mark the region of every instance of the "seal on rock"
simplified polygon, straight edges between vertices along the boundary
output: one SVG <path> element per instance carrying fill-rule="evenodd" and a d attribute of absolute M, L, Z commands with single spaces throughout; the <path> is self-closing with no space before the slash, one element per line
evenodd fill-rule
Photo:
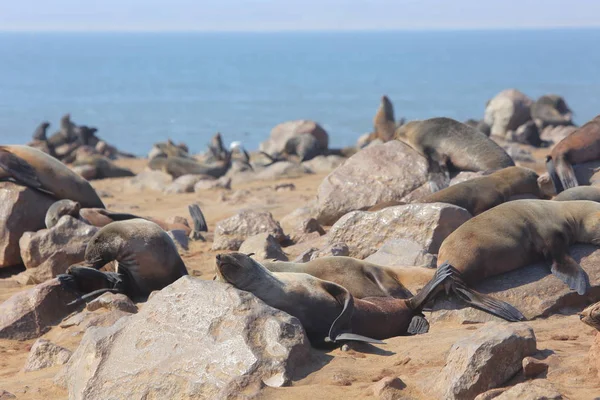
<path fill-rule="evenodd" d="M 454 169 L 461 171 L 492 171 L 516 165 L 511 157 L 497 144 L 482 133 L 469 126 L 449 118 L 440 117 L 424 120 L 411 121 L 399 127 L 395 133 L 395 138 L 404 142 L 428 159 L 431 165 L 435 163 L 445 164 Z"/>
<path fill-rule="evenodd" d="M 269 305 L 298 318 L 304 327 L 309 338 L 313 344 L 351 340 L 379 343 L 381 339 L 413 333 L 425 333 L 428 329 L 428 324 L 421 313 L 423 307 L 438 291 L 451 272 L 447 266 L 440 266 L 431 281 L 415 296 L 409 299 L 398 299 L 390 297 L 371 297 L 363 299 L 355 299 L 347 289 L 335 283 L 319 279 L 305 273 L 272 273 L 262 265 L 247 255 L 240 253 L 231 253 L 216 255 L 217 275 L 219 279 L 229 283 L 241 290 L 249 291 Z"/>
<path fill-rule="evenodd" d="M 546 165 L 551 179 L 555 187 L 557 194 L 566 189 L 575 187 L 579 185 L 573 167 L 574 164 L 579 164 L 600 159 L 600 114 L 593 119 L 582 126 L 573 132 L 554 146 L 550 154 L 546 159 Z"/>
<path fill-rule="evenodd" d="M 66 273 L 58 276 L 59 281 L 67 287 L 86 294 L 74 302 L 79 303 L 106 292 L 123 293 L 133 298 L 148 296 L 152 291 L 161 289 L 188 273 L 184 263 L 179 255 L 175 244 L 166 232 L 155 223 L 142 219 L 131 219 L 133 220 L 113 222 L 105 226 L 94 235 L 88 244 L 85 253 L 85 264 L 70 266 Z M 117 261 L 116 272 L 102 272 L 98 270 L 111 261 Z"/>
<path fill-rule="evenodd" d="M 578 186 L 564 191 L 559 194 L 552 199 L 555 201 L 564 201 L 585 200 L 597 202 L 600 202 L 600 188 L 593 186 Z"/>
<path fill-rule="evenodd" d="M 44 121 L 38 126 L 34 132 L 33 136 L 33 140 L 42 141 L 46 141 L 47 139 L 47 130 L 50 125 L 50 123 L 46 121 Z"/>
<path fill-rule="evenodd" d="M 393 139 L 396 128 L 396 124 L 393 106 L 388 97 L 384 95 L 381 99 L 380 105 L 374 117 L 373 123 L 374 125 L 374 131 L 371 140 L 378 139 L 382 140 L 383 142 L 387 142 Z"/>
<path fill-rule="evenodd" d="M 0 180 L 11 180 L 15 182 L 46 193 L 58 199 L 68 199 L 79 202 L 82 206 L 104 208 L 104 204 L 90 184 L 84 179 L 71 170 L 61 162 L 41 151 L 28 146 L 14 145 L 1 145 L 0 150 Z"/>

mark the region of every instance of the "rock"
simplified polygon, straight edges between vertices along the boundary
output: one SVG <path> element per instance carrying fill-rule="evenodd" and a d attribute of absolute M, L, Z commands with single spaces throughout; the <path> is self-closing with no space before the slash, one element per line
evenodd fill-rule
<path fill-rule="evenodd" d="M 315 251 L 310 254 L 310 260 L 314 260 L 314 259 L 322 257 L 335 256 L 349 256 L 350 254 L 349 247 L 344 243 L 333 243 L 319 250 Z"/>
<path fill-rule="evenodd" d="M 94 311 L 103 308 L 110 310 L 120 310 L 129 313 L 137 313 L 138 309 L 136 305 L 132 302 L 130 298 L 123 294 L 119 293 L 105 293 L 93 300 L 86 305 L 86 309 L 89 311 Z"/>
<path fill-rule="evenodd" d="M 508 388 L 495 388 L 497 389 L 492 389 L 480 394 L 476 396 L 474 400 L 491 400 L 496 398 L 501 394 L 505 392 Z"/>
<path fill-rule="evenodd" d="M 544 95 L 537 99 L 531 106 L 531 116 L 540 130 L 544 129 L 547 126 L 555 126 L 572 125 L 572 113 L 565 101 L 561 96 L 550 94 L 548 95 Z"/>
<path fill-rule="evenodd" d="M 517 144 L 511 144 L 503 145 L 502 147 L 511 158 L 516 162 L 535 162 L 531 152 L 521 147 Z"/>
<path fill-rule="evenodd" d="M 0 225 L 0 268 L 17 265 L 22 263 L 19 245 L 19 240 L 24 232 L 29 231 L 36 231 L 45 227 L 45 215 L 47 210 L 56 200 L 47 195 L 32 189 L 9 182 L 0 182 L 0 221 L 3 221 Z"/>
<path fill-rule="evenodd" d="M 465 182 L 472 179 L 484 176 L 489 175 L 489 172 L 481 171 L 476 172 L 468 171 L 461 171 L 454 177 L 450 180 L 449 185 L 450 186 L 452 186 L 459 183 Z"/>
<path fill-rule="evenodd" d="M 596 373 L 599 379 L 600 377 L 600 331 L 595 336 L 594 342 L 592 344 L 590 348 L 588 357 L 591 365 L 590 366 L 591 368 L 596 370 Z"/>
<path fill-rule="evenodd" d="M 366 209 L 379 203 L 397 200 L 402 201 L 405 197 L 428 181 L 428 164 L 425 158 L 420 155 L 413 149 L 401 142 L 394 140 L 381 145 L 370 146 L 352 156 L 342 165 L 327 176 L 318 188 L 317 201 L 318 214 L 317 219 L 322 225 L 330 225 L 334 223 L 345 214 L 351 211 Z"/>
<path fill-rule="evenodd" d="M 491 127 L 491 135 L 504 137 L 508 131 L 515 130 L 520 126 L 531 120 L 530 108 L 533 101 L 521 92 L 515 89 L 508 89 L 499 93 L 487 103 L 484 116 L 484 122 Z"/>
<path fill-rule="evenodd" d="M 542 145 L 542 141 L 540 137 L 539 131 L 536 124 L 532 121 L 528 121 L 528 122 L 518 127 L 516 131 L 512 131 L 510 139 L 514 142 L 539 147 Z"/>
<path fill-rule="evenodd" d="M 17 398 L 15 395 L 7 391 L 3 390 L 0 389 L 0 400 L 16 400 Z"/>
<path fill-rule="evenodd" d="M 412 240 L 402 239 L 389 239 L 374 253 L 367 257 L 365 261 L 384 266 L 419 266 L 435 268 L 437 264 L 437 257 L 425 251 L 423 247 Z"/>
<path fill-rule="evenodd" d="M 356 147 L 359 149 L 362 149 L 366 147 L 371 141 L 371 133 L 366 133 L 362 135 L 357 139 Z"/>
<path fill-rule="evenodd" d="M 390 207 L 374 212 L 355 211 L 347 214 L 334 224 L 328 234 L 329 243 L 340 242 L 346 243 L 349 247 L 351 256 L 363 259 L 374 253 L 389 239 L 408 239 L 418 244 L 427 253 L 437 254 L 442 241 L 451 233 L 471 217 L 467 211 L 459 207 L 443 203 L 435 203 L 421 204 L 412 204 Z"/>
<path fill-rule="evenodd" d="M 53 278 L 60 274 L 65 273 L 69 266 L 83 261 L 87 244 L 99 228 L 87 224 L 70 216 L 66 215 L 59 219 L 58 223 L 50 229 L 42 229 L 36 232 L 25 232 L 19 241 L 23 263 L 28 270 L 28 274 L 32 279 L 34 283 L 40 283 Z"/>
<path fill-rule="evenodd" d="M 67 349 L 52 343 L 45 339 L 39 338 L 33 345 L 31 349 L 27 360 L 24 369 L 25 372 L 35 371 L 57 365 L 65 365 L 71 356 L 72 352 Z"/>
<path fill-rule="evenodd" d="M 580 310 L 591 302 L 600 301 L 600 249 L 591 245 L 575 245 L 570 247 L 569 253 L 583 268 L 588 273 L 591 287 L 585 296 L 580 296 L 555 276 L 551 275 L 549 265 L 540 263 L 522 268 L 500 275 L 488 278 L 484 281 L 475 285 L 474 289 L 498 299 L 507 302 L 520 310 L 527 319 L 533 319 L 548 316 L 559 313 L 572 313 L 574 309 Z M 431 324 L 443 320 L 463 323 L 468 322 L 483 322 L 497 319 L 491 315 L 464 305 L 453 299 L 444 301 L 438 300 L 433 308 L 433 312 L 427 315 Z"/>
<path fill-rule="evenodd" d="M 132 178 L 125 183 L 125 187 L 131 190 L 140 191 L 150 190 L 159 191 L 163 191 L 171 184 L 173 180 L 172 176 L 164 172 L 155 170 L 143 171 Z"/>
<path fill-rule="evenodd" d="M 232 285 L 185 276 L 152 296 L 138 314 L 121 319 L 110 328 L 91 328 L 87 330 L 80 344 L 62 374 L 72 400 L 163 398 L 211 398 L 226 399 L 255 396 L 263 383 L 278 386 L 286 384 L 296 368 L 301 368 L 311 351 L 310 345 L 298 320 L 265 304 L 250 293 L 235 289 Z"/>
<path fill-rule="evenodd" d="M 564 398 L 556 389 L 552 383 L 544 379 L 538 379 L 523 383 L 520 383 L 505 391 L 493 399 L 498 400 L 512 400 L 516 399 L 521 400 L 562 400 Z"/>
<path fill-rule="evenodd" d="M 255 180 L 274 180 L 282 178 L 294 178 L 303 176 L 314 172 L 306 167 L 308 166 L 287 161 L 280 161 L 282 162 L 277 162 L 265 168 L 256 174 Z"/>
<path fill-rule="evenodd" d="M 540 136 L 542 140 L 555 143 L 559 143 L 562 140 L 568 136 L 578 128 L 574 126 L 546 126 L 541 132 Z"/>
<path fill-rule="evenodd" d="M 523 373 L 526 378 L 533 378 L 547 371 L 549 366 L 547 364 L 532 357 L 525 357 L 522 361 L 522 365 Z"/>
<path fill-rule="evenodd" d="M 311 247 L 303 252 L 295 258 L 292 262 L 297 263 L 302 263 L 307 262 L 311 260 L 311 256 L 319 249 L 315 247 Z"/>
<path fill-rule="evenodd" d="M 305 221 L 313 218 L 317 214 L 313 207 L 307 206 L 296 209 L 290 213 L 285 216 L 280 220 L 280 224 L 284 232 L 293 232 L 297 227 Z"/>
<path fill-rule="evenodd" d="M 315 218 L 310 218 L 299 221 L 290 234 L 290 239 L 294 242 L 300 242 L 308 236 L 306 235 L 316 232 L 320 236 L 325 234 L 325 231 Z"/>
<path fill-rule="evenodd" d="M 232 181 L 231 177 L 223 176 L 218 179 L 214 180 L 205 180 L 207 179 L 200 180 L 194 185 L 193 191 L 198 192 L 204 190 L 219 189 L 223 189 L 230 190 Z"/>
<path fill-rule="evenodd" d="M 398 398 L 400 391 L 406 387 L 405 383 L 399 378 L 390 376 L 383 378 L 371 386 L 371 389 L 374 396 L 381 399 L 394 399 Z"/>
<path fill-rule="evenodd" d="M 116 309 L 105 312 L 99 312 L 101 311 L 92 312 L 85 310 L 70 317 L 60 324 L 61 328 L 68 328 L 72 326 L 79 326 L 83 332 L 84 331 L 91 327 L 108 327 L 114 325 L 120 318 L 131 316 L 132 313 Z"/>
<path fill-rule="evenodd" d="M 181 229 L 177 229 L 173 230 L 167 231 L 167 233 L 171 238 L 178 248 L 180 252 L 183 251 L 188 251 L 189 249 L 189 238 L 185 231 Z"/>
<path fill-rule="evenodd" d="M 306 167 L 310 170 L 316 173 L 327 173 L 332 171 L 341 165 L 346 161 L 346 158 L 341 156 L 335 155 L 320 155 L 308 161 L 302 162 L 302 165 Z"/>
<path fill-rule="evenodd" d="M 286 143 L 293 137 L 306 134 L 314 136 L 317 140 L 320 148 L 324 151 L 328 148 L 328 134 L 320 125 L 313 121 L 305 120 L 296 120 L 283 123 L 276 126 L 272 129 L 268 140 L 260 144 L 260 151 L 263 151 L 271 155 L 284 152 Z"/>
<path fill-rule="evenodd" d="M 524 357 L 534 354 L 536 350 L 536 340 L 533 330 L 525 324 L 488 323 L 472 334 L 456 342 L 450 350 L 444 367 L 436 380 L 435 389 L 446 399 L 472 399 L 480 393 L 504 384 L 521 369 L 521 361 Z"/>
<path fill-rule="evenodd" d="M 256 235 L 260 233 L 266 233 L 271 234 L 280 244 L 286 237 L 278 222 L 274 220 L 271 213 L 266 211 L 258 211 L 247 209 L 241 211 L 229 218 L 218 222 L 215 228 L 215 235 L 212 250 L 237 250 L 248 237 Z"/>
<path fill-rule="evenodd" d="M 271 234 L 267 233 L 261 233 L 256 235 L 255 235 L 248 238 L 242 243 L 239 249 L 239 252 L 246 254 L 254 253 L 254 258 L 259 261 L 270 260 L 288 261 L 288 257 L 283 251 L 279 244 Z"/>
<path fill-rule="evenodd" d="M 189 174 L 187 175 L 183 175 L 177 178 L 163 190 L 165 193 L 170 194 L 189 193 L 194 192 L 196 183 L 202 180 L 206 180 L 207 176 L 199 175 L 195 175 Z M 209 178 L 213 177 L 208 177 Z"/>
<path fill-rule="evenodd" d="M 73 311 L 72 307 L 68 307 L 66 304 L 76 299 L 75 295 L 62 287 L 58 280 L 54 279 L 38 285 L 28 290 L 19 292 L 0 304 L 0 338 L 20 340 L 32 339 L 40 336 L 66 316 Z"/>

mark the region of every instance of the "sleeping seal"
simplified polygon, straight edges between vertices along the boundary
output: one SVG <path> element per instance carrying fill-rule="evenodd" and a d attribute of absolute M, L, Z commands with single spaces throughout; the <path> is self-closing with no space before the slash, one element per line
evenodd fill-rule
<path fill-rule="evenodd" d="M 1 145 L 0 150 L 0 180 L 11 180 L 15 182 L 46 193 L 57 199 L 68 199 L 79 202 L 84 207 L 93 207 L 104 208 L 104 204 L 90 184 L 58 160 L 37 149 L 28 146 L 14 145 Z"/>
<path fill-rule="evenodd" d="M 573 188 L 568 189 L 560 193 L 552 199 L 555 201 L 564 201 L 585 200 L 597 202 L 600 202 L 600 188 L 593 186 L 578 186 Z"/>
<path fill-rule="evenodd" d="M 469 126 L 449 118 L 440 117 L 419 121 L 411 121 L 399 127 L 395 133 L 395 138 L 404 142 L 428 159 L 430 164 L 435 163 L 445 164 L 456 170 L 463 171 L 492 171 L 515 165 L 511 157 L 497 144 L 482 133 Z"/>
<path fill-rule="evenodd" d="M 85 255 L 85 262 L 81 265 L 70 266 L 66 273 L 58 276 L 59 281 L 70 288 L 86 294 L 74 302 L 79 303 L 106 292 L 123 293 L 133 298 L 148 296 L 153 290 L 160 290 L 188 273 L 174 243 L 167 233 L 154 223 L 143 219 L 134 219 L 126 221 L 113 222 L 100 229 L 91 239 L 86 248 Z M 117 261 L 116 271 L 106 273 L 98 270 L 112 261 Z"/>

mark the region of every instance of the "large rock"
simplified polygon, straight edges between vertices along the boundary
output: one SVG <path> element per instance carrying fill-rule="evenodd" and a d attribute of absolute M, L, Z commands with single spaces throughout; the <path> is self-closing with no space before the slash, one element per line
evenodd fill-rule
<path fill-rule="evenodd" d="M 580 310 L 591 302 L 600 301 L 600 249 L 591 245 L 576 245 L 571 247 L 569 252 L 588 274 L 591 286 L 585 296 L 578 295 L 560 280 L 551 274 L 549 265 L 545 263 L 540 263 L 515 270 L 511 272 L 488 278 L 484 281 L 475 285 L 474 289 L 511 304 L 522 312 L 525 317 L 529 319 L 544 317 L 558 313 L 571 313 L 576 309 Z M 456 300 L 452 299 L 443 301 L 436 301 L 433 312 L 427 316 L 430 322 L 445 320 L 461 322 L 483 322 L 497 319 L 491 315 L 464 305 Z"/>
<path fill-rule="evenodd" d="M 136 305 L 125 294 L 119 293 L 105 293 L 90 302 L 86 306 L 87 311 L 93 311 L 104 308 L 111 311 L 114 310 L 118 310 L 129 313 L 137 313 L 138 309 Z"/>
<path fill-rule="evenodd" d="M 212 250 L 238 250 L 241 245 L 248 237 L 263 233 L 271 234 L 280 244 L 286 237 L 278 222 L 274 220 L 272 214 L 266 211 L 258 211 L 247 209 L 239 212 L 233 216 L 216 224 L 215 233 Z"/>
<path fill-rule="evenodd" d="M 389 239 L 408 239 L 418 244 L 427 253 L 437 254 L 442 241 L 458 227 L 471 218 L 469 212 L 462 208 L 450 204 L 440 203 L 418 204 L 419 203 L 390 207 L 374 212 L 355 211 L 347 214 L 334 224 L 328 234 L 329 243 L 344 242 L 350 247 L 350 256 L 363 259 L 374 253 Z"/>
<path fill-rule="evenodd" d="M 205 281 L 186 276 L 152 296 L 139 313 L 119 320 L 112 328 L 89 328 L 63 372 L 71 400 L 118 399 L 214 399 L 251 398 L 255 396 L 263 383 L 272 386 L 280 386 L 286 384 L 296 368 L 301 367 L 310 351 L 310 345 L 298 320 L 265 304 L 250 293 L 219 282 Z"/>
<path fill-rule="evenodd" d="M 25 232 L 19 242 L 22 258 L 29 275 L 35 283 L 40 283 L 53 278 L 65 272 L 70 265 L 83 261 L 87 244 L 99 228 L 87 224 L 70 216 L 66 215 L 61 217 L 57 224 L 50 229 L 43 229 L 36 232 Z"/>
<path fill-rule="evenodd" d="M 171 182 L 164 190 L 165 194 L 170 194 L 189 193 L 194 192 L 195 186 L 200 180 L 207 179 L 213 180 L 215 178 L 203 175 L 198 175 L 188 174 L 180 176 Z"/>
<path fill-rule="evenodd" d="M 138 174 L 126 182 L 125 187 L 131 190 L 138 191 L 152 190 L 157 191 L 164 191 L 173 182 L 173 176 L 161 171 L 152 170 L 150 171 L 143 171 Z"/>
<path fill-rule="evenodd" d="M 437 259 L 434 255 L 427 252 L 422 246 L 411 240 L 405 239 L 388 239 L 377 251 L 366 258 L 365 261 L 384 266 L 416 266 L 431 267 L 435 268 Z"/>
<path fill-rule="evenodd" d="M 288 233 L 292 232 L 297 229 L 298 226 L 302 224 L 306 221 L 311 219 L 315 217 L 316 212 L 313 205 L 306 205 L 308 206 L 298 208 L 294 210 L 290 213 L 283 217 L 279 222 L 284 231 Z"/>
<path fill-rule="evenodd" d="M 366 209 L 379 203 L 397 200 L 402 201 L 411 193 L 426 183 L 428 179 L 428 164 L 425 158 L 407 145 L 398 141 L 391 141 L 384 144 L 371 146 L 358 152 L 325 178 L 318 189 L 318 214 L 317 218 L 323 225 L 330 225 L 334 223 L 345 214 L 351 211 Z"/>
<path fill-rule="evenodd" d="M 553 94 L 540 96 L 531 106 L 531 116 L 540 130 L 542 130 L 548 126 L 559 126 L 572 125 L 572 118 L 573 114 L 566 102 L 561 96 Z"/>
<path fill-rule="evenodd" d="M 546 126 L 541 132 L 540 137 L 542 140 L 552 142 L 556 144 L 568 136 L 578 128 L 574 126 Z"/>
<path fill-rule="evenodd" d="M 524 357 L 534 354 L 536 350 L 536 340 L 533 330 L 525 324 L 490 323 L 485 325 L 472 334 L 456 342 L 450 350 L 445 365 L 437 379 L 435 390 L 445 399 L 461 399 L 470 400 L 475 398 L 478 394 L 502 385 L 515 375 L 521 368 L 521 361 Z"/>
<path fill-rule="evenodd" d="M 308 161 L 302 162 L 302 165 L 306 167 L 310 170 L 316 173 L 328 173 L 334 170 L 345 162 L 347 158 L 337 155 L 320 155 Z"/>
<path fill-rule="evenodd" d="M 72 353 L 70 350 L 52 343 L 45 339 L 38 339 L 33 345 L 31 349 L 27 360 L 24 369 L 25 372 L 33 371 L 42 369 L 57 365 L 63 365 L 67 363 Z"/>
<path fill-rule="evenodd" d="M 276 126 L 272 129 L 268 140 L 260 144 L 260 150 L 272 155 L 278 153 L 284 152 L 287 141 L 295 136 L 303 135 L 307 134 L 315 137 L 323 151 L 328 148 L 328 134 L 320 125 L 313 121 L 305 120 L 296 120 L 283 123 Z"/>
<path fill-rule="evenodd" d="M 267 260 L 273 260 L 288 261 L 288 257 L 283 251 L 280 245 L 272 235 L 268 233 L 262 233 L 255 235 L 248 238 L 242 243 L 239 249 L 239 252 L 246 254 L 254 253 L 254 258 L 260 261 Z"/>
<path fill-rule="evenodd" d="M 505 391 L 493 399 L 498 400 L 561 400 L 565 398 L 557 390 L 552 383 L 544 379 L 539 379 L 527 382 L 520 383 Z"/>
<path fill-rule="evenodd" d="M 0 182 L 0 268 L 22 264 L 19 245 L 19 240 L 23 233 L 27 231 L 36 231 L 45 227 L 45 215 L 47 210 L 56 200 L 47 195 L 32 189 L 9 182 Z"/>
<path fill-rule="evenodd" d="M 39 337 L 47 331 L 51 325 L 54 325 L 73 311 L 72 307 L 66 305 L 77 297 L 71 292 L 63 288 L 57 279 L 53 279 L 30 289 L 15 294 L 0 305 L 0 338 L 23 340 Z"/>
<path fill-rule="evenodd" d="M 530 108 L 532 103 L 531 99 L 521 92 L 515 89 L 508 89 L 499 93 L 487 103 L 484 116 L 484 122 L 491 127 L 491 135 L 504 137 L 508 131 L 515 131 L 520 126 L 531 120 Z"/>

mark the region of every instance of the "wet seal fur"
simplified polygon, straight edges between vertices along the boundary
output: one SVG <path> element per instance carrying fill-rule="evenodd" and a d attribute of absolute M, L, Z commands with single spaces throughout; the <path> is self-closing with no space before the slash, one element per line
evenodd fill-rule
<path fill-rule="evenodd" d="M 2 145 L 0 149 L 0 180 L 10 180 L 48 194 L 57 199 L 68 199 L 79 202 L 82 206 L 104 208 L 104 204 L 90 184 L 58 160 L 37 149 L 28 146 L 14 145 Z"/>
<path fill-rule="evenodd" d="M 160 290 L 188 273 L 184 263 L 180 256 L 174 243 L 167 233 L 155 223 L 142 219 L 113 222 L 100 229 L 92 238 L 87 246 L 85 254 L 85 262 L 81 265 L 70 266 L 66 274 L 57 275 L 59 280 L 64 286 L 85 294 L 73 303 L 79 303 L 84 302 L 105 292 L 123 293 L 132 298 L 147 297 L 153 290 Z M 116 272 L 103 272 L 98 270 L 112 261 L 117 261 Z"/>
<path fill-rule="evenodd" d="M 443 288 L 443 283 L 452 272 L 444 265 L 440 266 L 431 281 L 415 296 L 409 299 L 398 299 L 390 297 L 371 297 L 363 299 L 355 299 L 347 289 L 335 283 L 319 279 L 305 273 L 272 273 L 262 265 L 247 255 L 241 253 L 217 254 L 216 261 L 218 278 L 231 284 L 241 290 L 249 291 L 267 304 L 290 314 L 300 320 L 309 338 L 314 345 L 349 340 L 377 343 L 383 343 L 379 340 L 410 333 L 425 333 L 428 329 L 428 324 L 421 312 L 424 305 Z"/>
<path fill-rule="evenodd" d="M 395 138 L 404 142 L 428 159 L 430 165 L 438 163 L 459 171 L 492 171 L 516 165 L 513 160 L 501 147 L 478 130 L 450 118 L 441 117 L 424 120 L 411 121 L 399 127 L 395 133 Z"/>
<path fill-rule="evenodd" d="M 600 114 L 593 119 L 582 126 L 573 132 L 554 146 L 550 154 L 546 159 L 546 165 L 557 194 L 566 189 L 575 187 L 579 185 L 573 167 L 574 164 L 579 164 L 600 159 Z"/>

